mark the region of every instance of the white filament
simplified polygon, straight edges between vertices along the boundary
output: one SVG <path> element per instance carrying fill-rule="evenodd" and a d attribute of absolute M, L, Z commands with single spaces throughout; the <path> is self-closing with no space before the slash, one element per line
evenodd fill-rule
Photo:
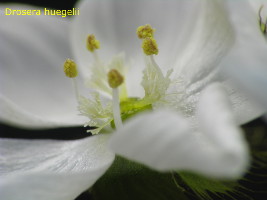
<path fill-rule="evenodd" d="M 79 102 L 79 95 L 80 97 L 79 91 L 77 85 L 76 79 L 74 78 L 72 78 L 72 81 L 74 89 L 77 102 Z"/>
<path fill-rule="evenodd" d="M 117 88 L 113 88 L 112 91 L 112 95 L 113 99 L 112 97 L 113 105 L 113 110 L 114 124 L 115 122 L 116 129 L 118 129 L 122 127 L 122 120 L 120 114 L 120 108 L 119 93 L 119 89 Z"/>

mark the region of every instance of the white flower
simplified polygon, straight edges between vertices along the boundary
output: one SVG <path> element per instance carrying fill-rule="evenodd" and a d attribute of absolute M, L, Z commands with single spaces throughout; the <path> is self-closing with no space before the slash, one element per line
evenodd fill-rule
<path fill-rule="evenodd" d="M 235 30 L 236 36 L 236 42 L 234 46 L 222 63 L 221 62 L 223 72 L 229 77 L 233 78 L 233 82 L 237 83 L 242 90 L 246 92 L 254 99 L 263 106 L 262 110 L 266 112 L 267 100 L 267 92 L 266 90 L 267 80 L 266 76 L 267 72 L 266 58 L 267 50 L 267 36 L 266 29 L 267 23 L 266 19 L 267 15 L 267 0 L 261 0 L 233 1 L 229 0 L 228 2 L 228 6 L 230 10 L 231 17 L 231 21 Z"/>
<path fill-rule="evenodd" d="M 219 83 L 211 83 L 219 80 L 216 67 L 231 45 L 233 36 L 222 1 L 207 0 L 205 1 L 132 1 L 83 1 L 78 5 L 81 15 L 76 17 L 72 23 L 48 16 L 26 16 L 22 17 L 2 16 L 0 25 L 1 55 L 1 71 L 0 118 L 5 123 L 28 128 L 45 128 L 78 125 L 86 120 L 77 116 L 78 112 L 74 110 L 77 106 L 68 81 L 63 75 L 62 64 L 67 57 L 71 57 L 68 35 L 71 26 L 71 46 L 82 75 L 88 75 L 91 58 L 85 48 L 85 40 L 88 33 L 94 33 L 104 45 L 101 49 L 101 57 L 105 58 L 123 51 L 135 61 L 126 78 L 128 95 L 132 97 L 142 97 L 144 91 L 140 85 L 143 67 L 140 49 L 140 41 L 135 38 L 135 28 L 148 22 L 157 28 L 156 37 L 159 43 L 160 52 L 157 61 L 165 73 L 169 67 L 173 69 L 173 80 L 183 78 L 183 88 L 179 103 L 189 106 L 189 111 L 178 104 L 173 111 L 159 109 L 154 112 L 137 115 L 112 134 L 105 135 L 101 134 L 77 141 L 35 141 L 8 139 L 0 139 L 0 189 L 1 197 L 7 200 L 16 199 L 47 199 L 64 200 L 73 199 L 97 180 L 113 162 L 115 156 L 113 152 L 143 163 L 150 167 L 163 171 L 174 169 L 178 170 L 187 169 L 209 176 L 221 178 L 235 178 L 240 176 L 248 165 L 248 154 L 246 144 L 236 123 L 227 95 L 231 98 L 237 119 L 242 123 L 259 116 L 260 112 L 252 107 L 244 98 L 240 99 L 237 93 L 232 90 L 227 94 Z M 191 121 L 198 122 L 194 128 Z M 109 141 L 111 150 L 106 146 Z M 90 93 L 87 88 L 86 93 Z"/>

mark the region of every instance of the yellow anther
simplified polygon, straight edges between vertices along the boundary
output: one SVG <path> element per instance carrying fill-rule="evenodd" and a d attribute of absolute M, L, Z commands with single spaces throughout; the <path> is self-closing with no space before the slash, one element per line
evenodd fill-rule
<path fill-rule="evenodd" d="M 137 36 L 141 39 L 143 39 L 149 37 L 153 37 L 153 35 L 155 31 L 156 30 L 152 28 L 151 25 L 147 24 L 148 25 L 140 26 L 138 27 L 136 31 Z"/>
<path fill-rule="evenodd" d="M 112 88 L 116 88 L 122 84 L 124 80 L 123 76 L 115 69 L 113 69 L 109 71 L 108 76 L 108 82 L 110 87 Z"/>
<path fill-rule="evenodd" d="M 64 71 L 66 76 L 70 78 L 73 78 L 77 76 L 78 74 L 77 66 L 75 62 L 74 61 L 70 59 L 66 59 L 65 63 L 64 64 Z"/>
<path fill-rule="evenodd" d="M 145 38 L 143 41 L 142 46 L 143 50 L 146 55 L 151 55 L 156 54 L 157 56 L 158 52 L 158 49 L 156 41 L 154 38 Z"/>
<path fill-rule="evenodd" d="M 99 49 L 100 48 L 100 44 L 99 40 L 96 40 L 95 36 L 93 34 L 89 34 L 91 35 L 88 35 L 87 40 L 87 48 L 89 51 L 94 52 L 95 49 Z"/>

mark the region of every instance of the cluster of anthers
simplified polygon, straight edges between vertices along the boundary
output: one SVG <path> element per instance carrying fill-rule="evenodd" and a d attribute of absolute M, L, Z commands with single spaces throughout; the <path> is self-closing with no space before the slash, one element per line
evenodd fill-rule
<path fill-rule="evenodd" d="M 149 25 L 145 25 L 137 28 L 136 34 L 142 41 L 142 46 L 146 59 L 146 67 L 143 72 L 143 79 L 141 83 L 144 89 L 145 93 L 143 98 L 128 97 L 126 85 L 125 83 L 127 67 L 124 63 L 123 55 L 115 56 L 109 64 L 106 64 L 100 60 L 96 50 L 100 48 L 100 43 L 93 34 L 87 36 L 87 48 L 93 55 L 94 61 L 91 68 L 92 75 L 88 81 L 86 81 L 86 85 L 95 90 L 91 98 L 87 98 L 80 95 L 74 78 L 78 75 L 77 66 L 73 60 L 67 59 L 64 65 L 64 71 L 67 77 L 73 78 L 74 87 L 76 92 L 76 96 L 79 104 L 78 108 L 81 114 L 88 117 L 90 121 L 84 125 L 96 128 L 92 130 L 87 130 L 97 135 L 101 129 L 119 128 L 123 126 L 123 121 L 128 118 L 140 112 L 152 109 L 157 103 L 164 102 L 166 103 L 166 93 L 171 83 L 170 76 L 173 70 L 169 70 L 164 77 L 161 70 L 155 61 L 153 55 L 158 55 L 158 49 L 154 34 L 155 30 Z M 105 93 L 112 97 L 112 101 L 106 102 L 101 99 L 98 92 Z"/>
<path fill-rule="evenodd" d="M 264 8 L 264 5 L 261 5 L 261 6 L 258 13 L 259 17 L 259 24 L 261 32 L 263 33 L 266 38 L 267 36 L 267 16 L 264 23 L 264 21 L 263 21 L 261 13 L 263 8 Z"/>

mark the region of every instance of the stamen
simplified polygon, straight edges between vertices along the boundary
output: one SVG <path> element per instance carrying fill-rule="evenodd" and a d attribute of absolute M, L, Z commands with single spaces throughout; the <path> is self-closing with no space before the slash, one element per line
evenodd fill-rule
<path fill-rule="evenodd" d="M 108 81 L 109 85 L 112 89 L 112 93 L 113 109 L 113 113 L 115 125 L 117 129 L 121 127 L 122 127 L 122 122 L 120 108 L 119 90 L 118 86 L 119 87 L 122 84 L 124 79 L 123 78 L 122 76 L 117 70 L 113 69 L 108 73 Z"/>
<path fill-rule="evenodd" d="M 164 76 L 160 68 L 157 64 L 155 60 L 153 55 L 149 55 L 151 56 L 146 56 L 146 67 L 143 72 L 143 79 L 141 83 L 145 91 L 145 95 L 144 99 L 145 99 L 155 106 L 161 102 L 165 101 L 166 94 L 167 90 L 169 87 L 171 82 L 170 78 L 171 72 L 172 74 L 172 69 L 168 70 L 166 75 Z"/>
<path fill-rule="evenodd" d="M 158 48 L 156 40 L 153 38 L 145 38 L 143 41 L 142 46 L 143 50 L 146 55 L 153 55 L 153 54 L 157 55 L 158 53 Z"/>
<path fill-rule="evenodd" d="M 79 100 L 79 95 L 80 97 L 79 93 L 75 77 L 77 77 L 78 73 L 77 67 L 76 63 L 72 60 L 70 59 L 66 59 L 65 63 L 64 64 L 64 71 L 66 76 L 72 79 L 72 81 L 76 97 L 77 101 Z"/>
<path fill-rule="evenodd" d="M 96 40 L 95 35 L 91 34 L 90 33 L 87 37 L 86 46 L 87 44 L 87 49 L 92 53 L 94 61 L 94 64 L 101 65 L 101 60 L 99 58 L 97 51 L 95 51 L 95 50 L 100 48 L 100 44 L 99 40 Z"/>
<path fill-rule="evenodd" d="M 152 28 L 151 25 L 147 24 L 143 26 L 139 26 L 136 31 L 137 36 L 141 39 L 144 39 L 148 37 L 153 37 L 155 31 L 156 30 Z"/>
<path fill-rule="evenodd" d="M 159 70 L 160 68 L 156 62 L 153 55 L 151 55 L 150 54 L 149 59 L 153 66 L 156 66 Z"/>
<path fill-rule="evenodd" d="M 96 40 L 95 36 L 93 34 L 89 34 L 87 38 L 87 48 L 90 52 L 94 52 L 96 50 L 94 49 L 98 49 L 100 48 L 100 44 L 99 40 Z"/>
<path fill-rule="evenodd" d="M 137 28 L 137 34 L 139 38 L 143 39 L 142 46 L 144 52 L 147 56 L 146 57 L 146 67 L 143 72 L 143 79 L 141 83 L 145 91 L 145 96 L 143 100 L 154 106 L 161 101 L 161 102 L 165 101 L 166 92 L 169 87 L 171 82 L 170 78 L 171 72 L 172 74 L 172 69 L 168 70 L 166 75 L 164 76 L 160 68 L 155 61 L 154 56 L 154 54 L 157 55 L 159 50 L 158 49 L 157 43 L 153 36 L 153 34 L 155 30 L 149 25 L 144 25 L 146 26 L 141 26 Z M 145 37 L 151 33 L 150 37 Z"/>
<path fill-rule="evenodd" d="M 66 76 L 70 78 L 73 78 L 77 76 L 78 74 L 77 66 L 75 62 L 74 61 L 70 59 L 66 59 L 65 63 L 64 64 L 64 71 Z"/>

